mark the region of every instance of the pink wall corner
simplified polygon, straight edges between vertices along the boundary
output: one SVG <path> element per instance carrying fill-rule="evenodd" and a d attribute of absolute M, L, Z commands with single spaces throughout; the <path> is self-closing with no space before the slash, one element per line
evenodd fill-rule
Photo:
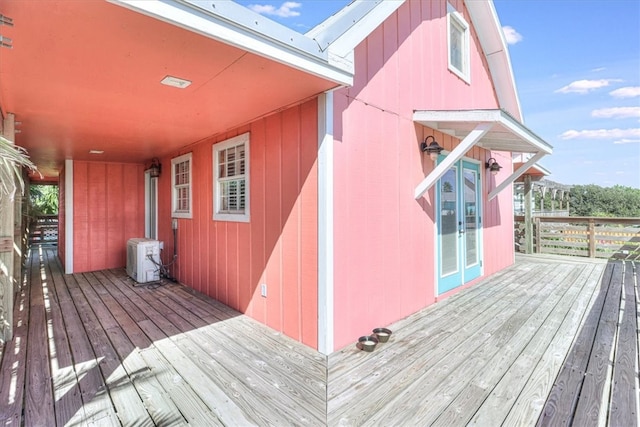
<path fill-rule="evenodd" d="M 432 133 L 445 149 L 451 150 L 460 142 L 456 138 L 413 124 L 413 110 L 495 109 L 498 104 L 487 66 L 474 29 L 471 38 L 471 84 L 467 83 L 448 69 L 446 41 L 446 1 L 407 1 L 355 49 L 355 72 L 354 87 L 337 90 L 334 96 L 335 155 L 334 222 L 335 229 L 334 322 L 335 349 L 347 345 L 375 327 L 387 325 L 435 302 L 435 254 L 433 189 L 417 202 L 413 196 L 414 189 L 433 168 L 432 162 L 420 153 L 419 143 Z M 509 196 L 505 192 L 498 197 L 499 207 L 487 208 L 496 218 L 485 236 L 485 244 L 501 241 L 506 237 L 506 216 L 511 215 Z M 466 156 L 482 161 L 487 153 L 475 147 Z M 454 4 L 471 24 L 468 13 L 459 1 Z M 485 271 L 500 268 L 501 261 L 495 259 Z"/>
<path fill-rule="evenodd" d="M 193 155 L 193 219 L 178 219 L 178 260 L 171 272 L 180 282 L 216 299 L 291 337 L 312 347 L 317 348 L 317 100 L 312 100 L 255 121 L 250 124 L 204 141 L 189 148 Z M 212 148 L 214 144 L 246 132 L 250 133 L 250 221 L 246 223 L 213 220 L 213 167 Z M 161 159 L 165 167 L 159 183 L 159 238 L 165 241 L 165 263 L 173 252 L 171 221 L 171 156 Z M 261 296 L 260 287 L 263 283 L 267 285 L 267 298 Z M 187 153 L 183 150 L 173 156 Z"/>

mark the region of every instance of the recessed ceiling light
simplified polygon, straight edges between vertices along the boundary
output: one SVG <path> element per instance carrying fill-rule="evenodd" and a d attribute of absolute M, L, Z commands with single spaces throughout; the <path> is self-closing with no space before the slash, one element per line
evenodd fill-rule
<path fill-rule="evenodd" d="M 88 153 L 93 154 L 103 154 L 104 152 L 104 150 L 99 150 L 93 149 L 88 151 L 90 152 Z"/>
<path fill-rule="evenodd" d="M 161 83 L 165 85 L 179 88 L 183 89 L 187 87 L 191 84 L 191 81 L 172 76 L 167 76 L 161 80 Z"/>

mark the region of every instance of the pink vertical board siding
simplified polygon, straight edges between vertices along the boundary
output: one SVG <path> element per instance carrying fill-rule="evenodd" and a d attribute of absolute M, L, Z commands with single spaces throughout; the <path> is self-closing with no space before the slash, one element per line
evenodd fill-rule
<path fill-rule="evenodd" d="M 74 236 L 74 272 L 81 272 L 112 268 L 124 267 L 126 263 L 126 243 L 129 238 L 144 236 L 144 169 L 142 165 L 132 164 L 107 163 L 74 161 Z"/>
<path fill-rule="evenodd" d="M 513 196 L 513 191 L 511 186 L 501 192 L 489 202 L 485 202 L 484 211 L 484 240 L 485 250 L 484 269 L 485 275 L 490 275 L 512 264 L 514 257 L 514 241 Z M 504 168 L 495 176 L 485 170 L 485 194 L 491 192 L 496 186 L 510 175 L 512 170 L 512 160 L 509 153 L 487 152 L 485 160 L 493 156 Z"/>
<path fill-rule="evenodd" d="M 387 325 L 435 302 L 435 280 L 434 189 L 417 202 L 413 197 L 414 188 L 433 170 L 433 163 L 419 151 L 419 144 L 428 135 L 433 135 L 448 151 L 457 146 L 459 140 L 416 125 L 412 120 L 414 110 L 495 109 L 498 105 L 490 76 L 474 29 L 471 30 L 471 84 L 467 83 L 448 69 L 446 1 L 413 1 L 405 3 L 356 48 L 354 57 L 356 73 L 353 87 L 338 90 L 334 95 L 335 150 L 334 157 L 335 177 L 334 200 L 335 207 L 334 302 L 335 349 L 347 345 L 374 327 Z M 505 239 L 507 219 L 496 219 L 485 225 L 485 245 Z M 486 205 L 485 210 L 499 218 L 511 216 L 511 204 L 501 192 L 494 208 Z M 501 254 L 484 269 L 486 273 L 504 264 L 505 254 Z M 474 148 L 466 156 L 483 161 L 484 151 Z M 461 2 L 454 2 L 456 7 L 471 26 L 471 21 Z M 485 185 L 483 195 L 489 193 Z"/>
<path fill-rule="evenodd" d="M 192 146 L 193 219 L 179 219 L 178 242 L 178 261 L 173 271 L 179 281 L 212 297 L 299 341 L 313 347 L 317 346 L 317 102 L 313 100 L 258 120 L 248 125 Z M 246 132 L 250 133 L 250 222 L 213 221 L 213 145 Z M 171 173 L 162 173 L 159 188 L 159 231 L 161 240 L 171 241 Z M 263 283 L 267 285 L 267 298 L 261 296 L 260 287 Z M 162 159 L 163 164 L 170 165 L 171 157 Z"/>

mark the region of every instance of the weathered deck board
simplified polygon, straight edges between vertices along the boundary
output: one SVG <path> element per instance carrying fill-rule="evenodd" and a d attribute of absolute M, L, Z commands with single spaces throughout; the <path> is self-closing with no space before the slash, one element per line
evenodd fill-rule
<path fill-rule="evenodd" d="M 31 286 L 21 286 L 16 298 L 13 318 L 15 323 L 14 338 L 5 345 L 0 364 L 0 421 L 7 426 L 18 426 L 22 425 L 23 401 L 25 389 L 23 385 L 25 381 L 26 363 L 26 345 L 28 337 Z M 27 268 L 27 284 L 34 275 L 38 273 L 35 267 Z"/>
<path fill-rule="evenodd" d="M 469 387 L 464 388 L 435 421 L 434 425 L 464 425 L 470 423 L 476 425 L 501 425 L 515 399 L 523 387 L 523 381 L 544 354 L 560 327 L 567 314 L 581 298 L 590 298 L 588 279 L 593 273 L 594 266 L 588 266 L 582 271 L 575 271 L 573 276 L 567 276 L 565 281 L 568 285 L 570 279 L 585 286 L 563 286 L 557 288 L 556 298 L 551 297 L 541 304 L 525 326 L 521 328 L 505 348 L 486 364 L 485 368 L 477 372 Z M 482 413 L 476 409 L 482 405 Z"/>
<path fill-rule="evenodd" d="M 380 345 L 373 353 L 360 352 L 353 344 L 327 358 L 197 292 L 169 282 L 159 286 L 135 286 L 122 269 L 64 276 L 52 248 L 32 253 L 27 280 L 17 296 L 15 340 L 2 349 L 0 365 L 0 420 L 5 425 L 55 424 L 60 425 L 383 425 L 544 425 L 592 423 L 615 426 L 638 426 L 638 291 L 632 262 L 611 264 L 558 257 L 519 257 L 517 264 L 390 327 L 394 332 L 389 343 Z"/>
<path fill-rule="evenodd" d="M 502 291 L 500 299 L 493 301 L 489 292 L 475 299 L 475 309 L 452 310 L 447 316 L 439 317 L 440 322 L 428 322 L 428 326 L 421 331 L 415 329 L 414 336 L 402 337 L 402 332 L 381 349 L 385 357 L 378 359 L 383 364 L 369 363 L 361 364 L 350 370 L 347 375 L 338 375 L 339 370 L 329 372 L 329 403 L 330 422 L 347 421 L 357 423 L 374 415 L 373 421 L 378 420 L 387 409 L 410 416 L 414 415 L 412 411 L 405 407 L 414 399 L 404 399 L 404 403 L 395 406 L 389 405 L 389 400 L 398 397 L 399 401 L 417 382 L 416 378 L 423 378 L 430 383 L 434 380 L 434 376 L 441 380 L 449 367 L 457 366 L 466 356 L 483 342 L 485 337 L 491 337 L 502 332 L 503 328 L 509 328 L 507 321 L 526 303 L 527 288 L 529 281 L 537 280 L 535 275 L 531 275 L 526 282 L 523 275 L 510 282 Z M 368 358 L 366 353 L 355 351 L 355 361 Z M 385 367 L 384 363 L 393 359 L 392 367 Z M 470 347 L 466 350 L 457 348 L 464 343 Z M 439 332 L 434 333 L 433 326 Z M 433 349 L 425 353 L 424 349 Z"/>
<path fill-rule="evenodd" d="M 517 346 L 512 340 L 517 337 L 520 330 L 526 327 L 525 322 L 537 323 L 532 318 L 537 310 L 545 311 L 556 304 L 556 299 L 563 295 L 567 289 L 562 284 L 568 282 L 571 271 L 557 269 L 552 274 L 537 279 L 539 288 L 534 293 L 532 288 L 530 297 L 523 299 L 523 305 L 513 304 L 487 323 L 497 325 L 494 330 L 481 329 L 480 332 L 487 338 L 483 339 L 476 333 L 446 354 L 432 367 L 423 374 L 423 378 L 410 385 L 396 397 L 393 405 L 388 405 L 370 420 L 375 423 L 389 424 L 395 421 L 403 411 L 411 414 L 411 418 L 407 419 L 407 423 L 415 421 L 419 425 L 431 425 L 456 395 L 462 392 L 478 371 L 486 371 L 493 367 L 488 365 L 489 361 L 498 355 L 500 349 Z M 419 402 L 408 398 L 412 395 L 422 396 Z M 509 357 L 506 350 L 501 353 Z M 535 325 L 536 330 L 540 325 Z"/>
<path fill-rule="evenodd" d="M 578 402 L 572 421 L 578 425 L 592 425 L 601 424 L 605 421 L 607 416 L 612 366 L 610 362 L 613 358 L 615 347 L 623 281 L 623 264 L 617 263 L 615 265 L 607 296 L 599 321 L 594 343 L 591 352 Z"/>
<path fill-rule="evenodd" d="M 56 426 L 64 426 L 76 413 L 80 419 L 85 419 L 84 409 L 73 359 L 71 354 L 69 338 L 66 333 L 60 298 L 55 289 L 61 286 L 63 279 L 60 270 L 55 267 L 55 260 L 51 251 L 44 251 L 47 261 L 45 273 L 51 280 L 49 293 L 50 311 L 48 318 L 52 328 L 51 332 L 53 336 L 49 336 L 49 350 L 51 355 L 56 357 L 51 357 L 52 382 L 55 402 Z M 65 303 L 69 302 L 68 298 Z"/>
<path fill-rule="evenodd" d="M 621 307 L 620 326 L 617 343 L 615 347 L 615 356 L 613 368 L 613 377 L 611 397 L 611 405 L 609 416 L 611 426 L 618 426 L 633 427 L 638 425 L 638 345 L 637 336 L 638 326 L 636 321 L 637 311 L 636 304 L 637 273 L 633 263 L 626 261 Z"/>
<path fill-rule="evenodd" d="M 558 328 L 547 324 L 549 330 L 543 332 L 553 336 L 548 346 L 539 357 L 538 361 L 532 365 L 527 362 L 535 356 L 527 351 L 523 352 L 519 359 L 493 390 L 490 397 L 483 405 L 473 418 L 473 422 L 477 425 L 483 425 L 489 419 L 504 421 L 504 425 L 534 425 L 538 417 L 543 403 L 564 360 L 564 356 L 570 346 L 584 316 L 585 311 L 593 299 L 600 275 L 593 273 L 602 271 L 594 266 L 588 266 L 585 271 L 589 277 L 582 275 L 576 280 L 585 282 L 580 293 L 562 320 Z M 523 378 L 529 375 L 527 382 L 520 385 L 521 391 L 517 391 L 518 383 L 517 377 Z M 521 359 L 524 363 L 519 363 Z"/>
<path fill-rule="evenodd" d="M 51 383 L 51 373 L 48 354 L 48 346 L 42 344 L 48 341 L 47 334 L 45 304 L 45 294 L 49 294 L 49 285 L 48 276 L 44 275 L 39 271 L 32 270 L 32 278 L 36 286 L 31 287 L 30 306 L 29 338 L 26 343 L 27 347 L 26 375 L 24 417 L 26 425 L 55 425 L 55 419 Z M 33 254 L 33 258 L 45 255 Z"/>

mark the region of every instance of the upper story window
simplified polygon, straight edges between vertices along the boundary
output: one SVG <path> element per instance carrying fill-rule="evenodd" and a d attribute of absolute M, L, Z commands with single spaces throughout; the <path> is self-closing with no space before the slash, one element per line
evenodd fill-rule
<path fill-rule="evenodd" d="M 219 143 L 213 146 L 214 178 L 214 220 L 249 222 L 250 217 L 249 200 L 249 133 L 246 133 Z"/>
<path fill-rule="evenodd" d="M 172 170 L 172 217 L 183 218 L 192 218 L 192 153 L 189 153 L 175 158 L 171 160 Z"/>
<path fill-rule="evenodd" d="M 461 14 L 454 9 L 449 3 L 448 5 L 447 21 L 448 31 L 448 65 L 450 70 L 467 82 L 470 82 L 470 45 L 469 41 L 470 37 L 470 27 Z"/>

